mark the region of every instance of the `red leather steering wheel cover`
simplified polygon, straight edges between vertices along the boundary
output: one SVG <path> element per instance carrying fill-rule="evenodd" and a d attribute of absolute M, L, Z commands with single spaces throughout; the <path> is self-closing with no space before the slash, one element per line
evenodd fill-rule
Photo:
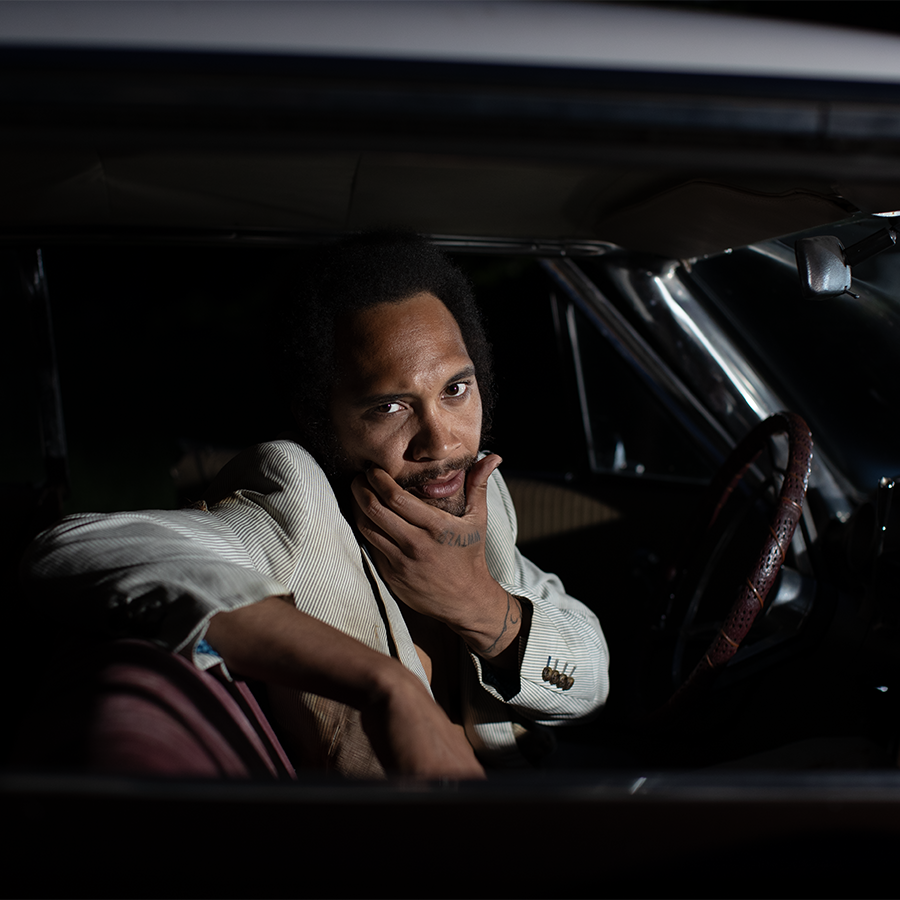
<path fill-rule="evenodd" d="M 788 438 L 788 464 L 767 537 L 749 574 L 741 586 L 724 623 L 701 660 L 660 711 L 672 711 L 713 678 L 734 655 L 764 606 L 785 557 L 801 515 L 808 484 L 813 445 L 809 428 L 800 416 L 790 412 L 781 412 L 758 424 L 736 447 L 710 485 L 711 510 L 705 518 L 707 530 L 712 527 L 729 497 L 745 473 L 762 451 L 768 438 L 775 434 L 786 433 Z"/>

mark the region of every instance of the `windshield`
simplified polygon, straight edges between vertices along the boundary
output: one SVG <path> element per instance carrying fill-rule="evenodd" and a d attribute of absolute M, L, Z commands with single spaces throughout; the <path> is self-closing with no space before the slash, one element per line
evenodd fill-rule
<path fill-rule="evenodd" d="M 833 299 L 812 301 L 802 298 L 794 261 L 794 236 L 702 260 L 693 266 L 692 278 L 702 287 L 733 332 L 734 339 L 742 344 L 787 402 L 805 417 L 817 442 L 860 492 L 870 493 L 880 477 L 900 474 L 900 440 L 897 435 L 900 377 L 900 252 L 896 248 L 857 265 L 853 271 L 853 292 Z M 886 219 L 872 218 L 810 232 L 836 235 L 846 247 L 886 226 Z"/>

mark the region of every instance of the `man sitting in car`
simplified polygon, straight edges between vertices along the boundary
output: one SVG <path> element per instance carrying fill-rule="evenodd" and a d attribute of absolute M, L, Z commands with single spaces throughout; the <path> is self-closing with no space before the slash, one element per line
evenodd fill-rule
<path fill-rule="evenodd" d="M 386 769 L 430 776 L 476 777 L 487 765 L 516 765 L 533 758 L 540 743 L 530 723 L 555 724 L 589 716 L 603 704 L 608 690 L 606 645 L 597 618 L 515 548 L 516 517 L 494 455 L 481 453 L 481 438 L 493 401 L 490 351 L 470 287 L 461 272 L 424 238 L 364 234 L 325 251 L 306 291 L 297 295 L 286 329 L 284 366 L 299 434 L 251 448 L 226 465 L 203 501 L 189 510 L 74 515 L 40 538 L 30 554 L 30 588 L 51 602 L 88 605 L 112 633 L 152 638 L 205 668 L 218 665 L 269 684 L 271 702 L 297 761 L 354 776 L 378 776 Z"/>

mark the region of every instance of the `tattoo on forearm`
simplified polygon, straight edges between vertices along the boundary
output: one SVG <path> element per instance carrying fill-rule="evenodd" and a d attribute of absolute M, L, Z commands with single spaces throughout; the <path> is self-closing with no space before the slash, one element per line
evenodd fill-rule
<path fill-rule="evenodd" d="M 466 547 L 481 541 L 480 531 L 476 530 L 467 534 L 458 533 L 449 529 L 445 529 L 436 536 L 436 540 L 440 543 L 460 547 Z"/>
<path fill-rule="evenodd" d="M 501 631 L 491 645 L 484 650 L 482 655 L 489 656 L 493 651 L 510 626 L 516 626 L 521 620 L 521 607 L 517 602 L 514 607 L 518 607 L 518 617 L 513 610 L 512 596 L 506 591 L 507 601 L 507 606 Z"/>

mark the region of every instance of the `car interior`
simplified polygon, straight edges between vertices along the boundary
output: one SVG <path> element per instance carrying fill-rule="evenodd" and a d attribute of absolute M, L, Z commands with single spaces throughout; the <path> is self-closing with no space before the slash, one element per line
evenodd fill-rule
<path fill-rule="evenodd" d="M 896 26 L 864 4 L 759 4 L 86 2 L 0 3 L 0 295 L 5 323 L 2 541 L 5 711 L 0 776 L 12 836 L 8 883 L 41 896 L 285 895 L 434 896 L 581 893 L 736 895 L 877 893 L 892 890 L 900 792 L 900 521 L 897 507 L 900 261 L 893 224 L 900 213 L 900 75 Z M 262 685 L 238 680 L 232 688 L 146 640 L 85 621 L 76 603 L 50 610 L 21 590 L 18 572 L 32 537 L 70 512 L 197 506 L 216 471 L 241 449 L 291 428 L 275 366 L 277 315 L 318 246 L 347 234 L 378 229 L 417 231 L 446 250 L 472 281 L 493 347 L 499 400 L 483 446 L 503 456 L 502 471 L 517 507 L 519 548 L 598 614 L 611 649 L 611 698 L 596 720 L 549 731 L 547 762 L 477 783 L 341 780 L 293 769 Z"/>
<path fill-rule="evenodd" d="M 652 283 L 673 264 L 662 257 L 599 245 L 555 257 L 510 239 L 502 255 L 493 244 L 438 237 L 473 281 L 494 348 L 499 400 L 484 446 L 500 454 L 519 518 L 519 546 L 532 561 L 562 577 L 569 591 L 597 612 L 611 647 L 613 691 L 608 707 L 595 722 L 558 730 L 550 766 L 571 769 L 827 766 L 893 767 L 897 759 L 894 694 L 880 689 L 896 669 L 889 652 L 893 635 L 870 583 L 861 590 L 847 561 L 849 540 L 872 507 L 863 494 L 881 460 L 861 458 L 851 467 L 824 469 L 817 446 L 808 503 L 768 606 L 709 688 L 671 717 L 658 715 L 713 641 L 764 541 L 785 465 L 777 438 L 763 437 L 758 458 L 708 535 L 694 522 L 707 494 L 724 489 L 713 477 L 725 463 L 727 439 L 690 405 L 704 378 L 723 379 L 693 358 L 673 374 L 663 321 L 648 331 L 622 281 L 637 295 L 642 274 Z M 29 538 L 64 512 L 178 507 L 202 501 L 206 484 L 238 449 L 288 431 L 291 424 L 270 358 L 277 344 L 271 324 L 316 243 L 306 236 L 292 245 L 225 246 L 213 239 L 191 243 L 161 235 L 158 241 L 53 240 L 39 248 L 42 286 L 51 303 L 55 382 L 62 413 L 54 420 L 54 395 L 41 385 L 49 319 L 37 319 L 24 302 L 15 307 L 21 340 L 6 360 L 10 380 L 20 384 L 10 419 L 21 438 L 7 446 L 6 472 L 15 472 L 22 505 L 7 542 L 10 573 Z M 697 296 L 719 298 L 706 308 L 723 331 L 734 330 L 733 284 L 754 294 L 737 300 L 737 310 L 750 309 L 740 330 L 762 329 L 743 361 L 762 390 L 772 372 L 781 373 L 785 351 L 764 342 L 772 315 L 808 323 L 789 241 L 704 258 L 678 268 Z M 8 283 L 21 298 L 35 250 L 8 247 L 4 261 Z M 619 311 L 602 322 L 579 276 Z M 724 420 L 736 441 L 752 428 L 751 414 Z M 816 389 L 797 380 L 777 383 L 803 400 Z M 656 338 L 656 346 L 621 349 L 623 335 L 634 342 Z M 57 623 L 37 624 L 50 643 L 59 639 Z M 223 364 L 238 348 L 245 363 L 238 371 Z M 890 440 L 867 445 L 890 457 Z M 833 654 L 856 661 L 835 671 Z M 59 429 L 55 446 L 47 441 L 50 421 Z M 738 403 L 723 392 L 709 404 Z M 821 429 L 841 427 L 821 413 Z M 850 233 L 872 228 L 856 222 Z"/>

